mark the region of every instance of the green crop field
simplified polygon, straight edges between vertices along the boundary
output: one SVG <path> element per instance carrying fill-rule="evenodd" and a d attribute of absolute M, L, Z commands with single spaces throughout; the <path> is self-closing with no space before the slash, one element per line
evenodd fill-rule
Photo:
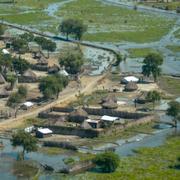
<path fill-rule="evenodd" d="M 153 49 L 147 48 L 142 48 L 140 49 L 130 49 L 128 50 L 129 54 L 129 57 L 134 58 L 144 57 L 143 58 L 146 56 L 150 53 L 159 53 L 159 52 Z"/>

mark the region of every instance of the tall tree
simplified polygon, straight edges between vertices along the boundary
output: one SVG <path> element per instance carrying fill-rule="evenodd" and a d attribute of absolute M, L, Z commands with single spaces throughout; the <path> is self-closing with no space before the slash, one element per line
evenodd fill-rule
<path fill-rule="evenodd" d="M 175 101 L 171 101 L 169 104 L 169 108 L 167 110 L 166 114 L 173 117 L 173 120 L 175 124 L 175 127 L 177 127 L 177 123 L 178 117 L 180 113 L 180 103 Z"/>
<path fill-rule="evenodd" d="M 14 39 L 12 43 L 13 49 L 19 53 L 23 53 L 28 51 L 28 44 L 26 40 L 19 38 L 15 38 L 17 39 Z"/>
<path fill-rule="evenodd" d="M 51 75 L 53 76 L 48 76 L 41 79 L 39 86 L 40 93 L 41 91 L 42 93 L 44 97 L 44 98 L 48 99 L 53 98 L 58 98 L 60 90 L 61 92 L 62 90 L 67 84 L 65 78 L 67 77 L 62 77 L 62 75 Z"/>
<path fill-rule="evenodd" d="M 65 66 L 66 71 L 71 74 L 75 74 L 79 73 L 84 62 L 84 59 L 83 54 L 80 50 L 76 49 L 70 49 L 72 50 L 65 51 L 65 53 L 61 55 L 59 59 L 59 63 L 61 66 Z"/>
<path fill-rule="evenodd" d="M 23 160 L 24 160 L 25 152 L 27 153 L 29 152 L 36 151 L 37 149 L 37 141 L 35 137 L 34 137 L 30 134 L 22 130 L 20 130 L 18 131 L 12 135 L 12 139 L 11 141 L 13 146 L 21 146 L 23 148 L 22 155 Z"/>
<path fill-rule="evenodd" d="M 25 34 L 21 34 L 20 37 L 22 39 L 28 42 L 32 42 L 34 39 L 34 35 L 31 33 L 23 33 Z"/>
<path fill-rule="evenodd" d="M 160 76 L 161 72 L 161 68 L 158 66 L 161 66 L 163 64 L 163 60 L 162 56 L 156 53 L 150 53 L 150 54 L 146 56 L 143 62 L 145 64 L 142 67 L 142 73 L 143 75 L 149 77 L 152 73 L 152 75 L 154 79 L 154 81 L 157 81 L 158 76 Z"/>
<path fill-rule="evenodd" d="M 12 93 L 9 97 L 7 102 L 7 106 L 11 107 L 13 110 L 14 108 L 15 118 L 17 117 L 17 113 L 19 108 L 19 106 L 23 101 L 22 97 L 21 96 L 18 92 L 16 92 Z"/>
<path fill-rule="evenodd" d="M 46 39 L 42 45 L 42 49 L 49 51 L 48 52 L 48 59 L 49 57 L 49 52 L 54 52 L 56 49 L 56 43 L 50 40 Z"/>
<path fill-rule="evenodd" d="M 6 75 L 9 69 L 10 70 L 12 67 L 12 59 L 11 55 L 8 54 L 4 54 L 0 53 L 0 65 L 1 69 L 0 69 L 2 73 L 6 76 Z"/>
<path fill-rule="evenodd" d="M 155 106 L 155 104 L 158 100 L 159 102 L 161 98 L 161 94 L 157 91 L 153 90 L 155 91 L 149 91 L 147 94 L 146 98 L 148 101 L 153 103 L 153 110 Z"/>
<path fill-rule="evenodd" d="M 24 59 L 23 59 L 19 57 L 20 58 L 14 58 L 13 61 L 13 67 L 17 75 L 18 73 L 22 75 L 28 68 L 29 70 L 30 64 L 30 63 Z"/>
<path fill-rule="evenodd" d="M 2 25 L 0 25 L 0 36 L 2 36 L 3 35 L 5 31 L 5 27 Z"/>
<path fill-rule="evenodd" d="M 6 79 L 10 84 L 10 88 L 12 91 L 14 87 L 17 80 L 17 79 L 16 75 L 12 74 L 8 74 L 6 77 Z"/>

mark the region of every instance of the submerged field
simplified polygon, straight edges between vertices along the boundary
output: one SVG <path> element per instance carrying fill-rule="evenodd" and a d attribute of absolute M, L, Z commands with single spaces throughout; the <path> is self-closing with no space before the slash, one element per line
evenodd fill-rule
<path fill-rule="evenodd" d="M 126 179 L 131 180 L 129 179 L 137 180 L 144 179 L 148 180 L 157 179 L 161 180 L 165 179 L 169 179 L 178 180 L 180 176 L 180 153 L 179 148 L 180 150 L 180 145 L 179 136 L 177 137 L 173 137 L 168 140 L 167 140 L 166 144 L 159 147 L 151 148 L 142 148 L 137 151 L 137 155 L 132 157 L 122 158 L 121 158 L 119 167 L 118 168 L 114 173 L 107 173 L 87 172 L 85 173 L 74 177 L 73 179 L 82 179 L 95 180 L 93 179 L 100 180 L 110 179 L 113 180 L 122 180 Z M 71 178 L 66 178 L 69 179 Z"/>
<path fill-rule="evenodd" d="M 83 20 L 88 26 L 88 32 L 84 35 L 83 39 L 88 41 L 111 42 L 129 41 L 142 43 L 145 42 L 157 41 L 161 39 L 161 37 L 167 34 L 170 30 L 174 24 L 175 19 L 170 19 L 152 14 L 145 13 L 104 4 L 101 2 L 94 0 L 78 0 L 70 2 L 66 2 L 66 4 L 60 5 L 58 10 L 53 12 L 53 16 L 50 16 L 46 10 L 50 4 L 59 2 L 57 3 L 65 2 L 64 0 L 46 0 L 42 2 L 37 0 L 32 0 L 24 1 L 20 0 L 14 5 L 5 5 L 0 4 L 0 17 L 9 22 L 18 24 L 31 26 L 38 29 L 45 31 L 49 31 L 54 33 L 58 33 L 57 27 L 63 19 L 70 18 L 75 18 Z"/>
<path fill-rule="evenodd" d="M 162 36 L 166 34 L 172 26 L 175 20 L 171 20 L 149 14 L 144 13 L 109 5 L 104 4 L 100 2 L 93 0 L 79 0 L 74 2 L 66 4 L 65 6 L 61 8 L 57 15 L 67 18 L 70 17 L 77 18 L 83 20 L 89 27 L 88 33 L 84 37 L 85 40 L 96 41 L 111 41 L 115 42 L 124 41 L 147 42 L 159 40 Z"/>

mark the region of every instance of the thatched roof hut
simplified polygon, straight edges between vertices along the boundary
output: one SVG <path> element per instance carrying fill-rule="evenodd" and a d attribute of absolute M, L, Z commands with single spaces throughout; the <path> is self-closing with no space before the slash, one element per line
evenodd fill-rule
<path fill-rule="evenodd" d="M 6 83 L 5 79 L 1 73 L 0 74 L 0 84 L 2 84 Z"/>
<path fill-rule="evenodd" d="M 117 103 L 117 97 L 114 95 L 109 95 L 107 96 L 103 98 L 102 97 L 101 103 L 104 103 L 110 101 L 115 101 L 113 102 Z"/>
<path fill-rule="evenodd" d="M 19 81 L 22 82 L 29 82 L 29 83 L 33 82 L 37 82 L 38 79 L 35 73 L 30 69 L 26 70 L 22 76 L 22 77 L 19 78 Z"/>
<path fill-rule="evenodd" d="M 134 82 L 129 82 L 125 87 L 125 89 L 123 90 L 128 91 L 134 91 L 138 89 L 138 87 L 136 83 Z"/>
<path fill-rule="evenodd" d="M 102 104 L 102 107 L 105 109 L 116 109 L 118 106 L 117 102 L 116 102 L 112 100 L 109 100 L 105 102 Z"/>
<path fill-rule="evenodd" d="M 4 89 L 0 89 L 0 98 L 5 98 L 9 97 L 10 93 L 10 91 L 9 93 L 6 89 L 2 88 Z"/>
<path fill-rule="evenodd" d="M 148 102 L 150 102 L 150 101 L 146 99 L 148 92 L 143 92 L 136 98 L 136 102 L 140 104 L 144 104 Z"/>
<path fill-rule="evenodd" d="M 118 107 L 117 100 L 116 96 L 114 95 L 108 95 L 107 97 L 103 98 L 102 97 L 101 103 L 103 108 L 108 109 L 116 109 Z"/>
<path fill-rule="evenodd" d="M 88 118 L 88 113 L 84 110 L 81 108 L 77 109 L 76 109 L 69 114 L 69 120 L 74 122 L 81 123 L 86 119 Z"/>

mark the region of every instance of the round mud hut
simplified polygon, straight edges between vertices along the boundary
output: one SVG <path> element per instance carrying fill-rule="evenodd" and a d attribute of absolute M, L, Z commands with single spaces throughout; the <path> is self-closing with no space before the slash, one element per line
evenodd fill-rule
<path fill-rule="evenodd" d="M 124 90 L 129 92 L 134 91 L 136 91 L 138 88 L 137 84 L 134 82 L 129 82 L 126 86 L 125 84 L 125 89 Z"/>
<path fill-rule="evenodd" d="M 1 73 L 0 74 L 0 84 L 5 84 L 6 83 L 5 79 Z"/>
<path fill-rule="evenodd" d="M 81 123 L 86 119 L 88 118 L 88 113 L 84 110 L 81 108 L 77 109 L 76 109 L 69 114 L 69 121 L 76 122 L 77 123 Z"/>
<path fill-rule="evenodd" d="M 50 67 L 48 67 L 48 73 L 50 74 L 54 74 L 58 72 L 59 72 L 60 69 L 58 65 L 54 65 Z"/>
<path fill-rule="evenodd" d="M 103 97 L 101 104 L 102 102 L 102 108 L 105 109 L 116 109 L 118 107 L 117 100 L 116 96 L 112 95 L 110 95 L 108 96 L 104 98 Z"/>

